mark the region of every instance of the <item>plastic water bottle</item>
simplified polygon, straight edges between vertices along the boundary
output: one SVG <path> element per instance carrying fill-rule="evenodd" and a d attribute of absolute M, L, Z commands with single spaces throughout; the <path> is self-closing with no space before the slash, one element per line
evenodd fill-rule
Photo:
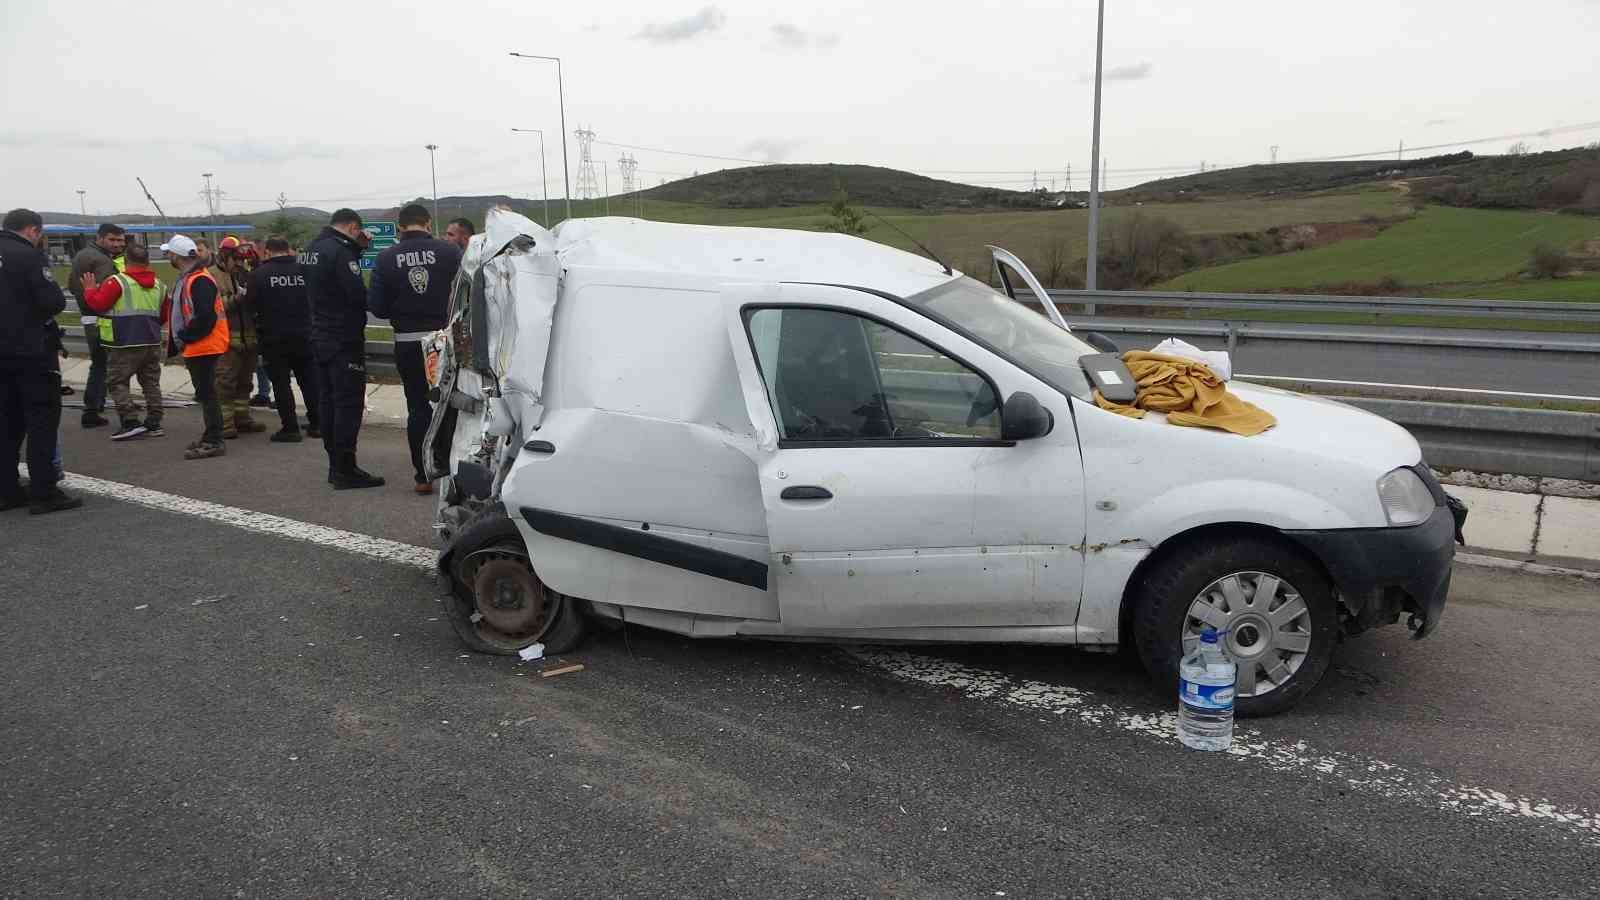
<path fill-rule="evenodd" d="M 1195 651 L 1180 661 L 1179 702 L 1177 729 L 1180 742 L 1189 748 L 1207 751 L 1223 751 L 1231 747 L 1237 667 L 1226 655 L 1219 644 L 1219 634 L 1215 629 L 1205 628 Z"/>

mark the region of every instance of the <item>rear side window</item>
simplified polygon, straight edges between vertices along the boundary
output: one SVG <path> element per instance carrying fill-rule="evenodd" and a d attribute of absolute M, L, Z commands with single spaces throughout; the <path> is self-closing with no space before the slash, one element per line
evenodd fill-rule
<path fill-rule="evenodd" d="M 976 371 L 918 339 L 872 319 L 841 310 L 785 307 L 755 309 L 746 313 L 747 328 L 782 440 L 789 444 L 852 442 L 949 442 L 996 441 L 1000 439 L 999 405 L 993 384 Z"/>

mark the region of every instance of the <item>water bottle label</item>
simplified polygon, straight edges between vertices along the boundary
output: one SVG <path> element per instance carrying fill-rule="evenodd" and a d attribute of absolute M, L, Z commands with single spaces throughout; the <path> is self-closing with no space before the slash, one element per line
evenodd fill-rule
<path fill-rule="evenodd" d="M 1232 709 L 1234 704 L 1235 690 L 1234 685 L 1204 685 L 1180 679 L 1180 701 L 1190 706 L 1202 709 L 1223 711 Z"/>

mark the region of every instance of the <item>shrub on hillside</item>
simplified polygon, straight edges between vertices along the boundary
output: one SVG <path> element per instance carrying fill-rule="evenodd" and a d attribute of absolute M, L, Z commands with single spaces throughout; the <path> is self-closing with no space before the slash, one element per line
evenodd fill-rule
<path fill-rule="evenodd" d="M 1567 261 L 1564 252 L 1545 244 L 1539 244 L 1532 249 L 1526 271 L 1534 278 L 1547 279 L 1560 277 L 1567 267 Z"/>
<path fill-rule="evenodd" d="M 1111 290 L 1126 290 L 1142 288 L 1174 276 L 1186 268 L 1186 259 L 1190 258 L 1191 237 L 1183 228 L 1170 220 L 1137 213 L 1113 224 L 1101 244 L 1103 248 L 1098 265 L 1100 288 Z"/>

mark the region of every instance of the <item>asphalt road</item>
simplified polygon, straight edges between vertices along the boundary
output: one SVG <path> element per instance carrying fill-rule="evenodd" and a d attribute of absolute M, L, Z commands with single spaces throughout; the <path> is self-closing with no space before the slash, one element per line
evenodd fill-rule
<path fill-rule="evenodd" d="M 640 629 L 601 633 L 572 657 L 585 671 L 540 679 L 538 663 L 462 654 L 420 568 L 238 527 L 178 503 L 163 509 L 90 494 L 86 509 L 43 517 L 0 513 L 5 628 L 0 630 L 0 896 L 1001 896 L 1592 896 L 1600 878 L 1600 694 L 1593 689 L 1600 633 L 1600 583 L 1461 568 L 1440 631 L 1418 644 L 1394 628 L 1344 644 L 1323 686 L 1294 712 L 1243 728 L 1238 756 L 1184 751 L 1163 728 L 1170 702 L 1123 657 L 1031 649 L 864 651 L 825 645 L 688 640 Z M 66 456 L 70 472 L 409 543 L 426 544 L 430 500 L 410 494 L 400 432 L 371 429 L 362 437 L 363 463 L 396 482 L 382 491 L 332 492 L 319 447 L 240 439 L 221 460 L 182 462 L 180 449 L 200 427 L 194 410 L 169 415 L 169 438 L 122 446 L 69 425 Z"/>
<path fill-rule="evenodd" d="M 1377 326 L 1252 323 L 1244 327 L 1267 335 L 1244 335 L 1232 350 L 1234 372 L 1286 378 L 1322 379 L 1600 398 L 1600 355 L 1593 351 L 1600 337 L 1593 334 L 1546 332 L 1502 332 L 1436 328 L 1390 328 Z M 1102 330 L 1125 350 L 1148 349 L 1167 336 L 1152 319 L 1067 317 L 1076 333 Z M 1226 349 L 1226 338 L 1175 332 L 1171 334 L 1204 349 Z M 1479 341 L 1485 346 L 1453 346 L 1445 341 Z M 1172 319 L 1173 328 L 1208 324 Z M 1412 339 L 1407 343 L 1389 343 L 1398 332 Z"/>

